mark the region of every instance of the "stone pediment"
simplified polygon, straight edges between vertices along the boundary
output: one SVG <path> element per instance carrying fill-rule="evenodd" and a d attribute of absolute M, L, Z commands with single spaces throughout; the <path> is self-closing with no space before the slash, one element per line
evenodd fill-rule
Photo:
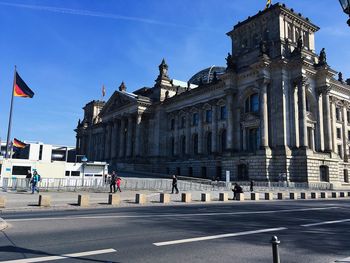
<path fill-rule="evenodd" d="M 115 91 L 103 108 L 100 113 L 100 116 L 108 115 L 110 113 L 115 112 L 122 108 L 133 105 L 137 104 L 137 96 L 133 94 L 117 91 Z"/>

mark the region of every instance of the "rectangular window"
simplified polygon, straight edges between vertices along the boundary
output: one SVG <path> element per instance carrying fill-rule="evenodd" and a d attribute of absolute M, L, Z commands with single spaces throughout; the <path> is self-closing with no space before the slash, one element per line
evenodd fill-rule
<path fill-rule="evenodd" d="M 348 130 L 348 138 L 346 139 L 350 140 L 350 130 Z"/>
<path fill-rule="evenodd" d="M 340 139 L 341 139 L 341 129 L 339 128 L 337 128 L 336 132 L 337 130 L 337 138 Z"/>
<path fill-rule="evenodd" d="M 39 154 L 39 160 L 42 160 L 43 146 L 44 145 L 40 145 Z"/>
<path fill-rule="evenodd" d="M 341 159 L 343 158 L 342 147 L 341 145 L 338 145 L 338 154 Z"/>
<path fill-rule="evenodd" d="M 193 121 L 192 122 L 193 126 L 197 126 L 199 122 L 199 117 L 198 113 L 194 113 L 193 116 Z"/>
<path fill-rule="evenodd" d="M 65 171 L 65 176 L 70 176 L 70 171 Z"/>
<path fill-rule="evenodd" d="M 347 111 L 347 121 L 349 125 L 350 123 L 350 111 Z"/>
<path fill-rule="evenodd" d="M 12 175 L 27 175 L 28 170 L 31 170 L 31 166 L 13 166 L 12 169 Z"/>
<path fill-rule="evenodd" d="M 206 123 L 211 123 L 212 121 L 212 110 L 206 110 Z"/>
<path fill-rule="evenodd" d="M 71 176 L 80 176 L 80 171 L 71 171 Z"/>
<path fill-rule="evenodd" d="M 348 170 L 346 169 L 344 169 L 344 182 L 349 183 L 349 181 Z"/>
<path fill-rule="evenodd" d="M 226 106 L 221 106 L 220 111 L 220 118 L 221 120 L 225 120 L 227 117 L 227 113 Z"/>

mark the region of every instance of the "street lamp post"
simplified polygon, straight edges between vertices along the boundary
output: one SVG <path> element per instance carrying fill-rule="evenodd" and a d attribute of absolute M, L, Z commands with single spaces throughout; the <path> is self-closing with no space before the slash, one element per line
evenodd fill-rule
<path fill-rule="evenodd" d="M 86 156 L 83 156 L 81 160 L 82 162 L 82 186 L 84 186 L 85 169 L 85 167 L 87 163 L 88 159 L 87 160 Z"/>
<path fill-rule="evenodd" d="M 349 15 L 349 18 L 350 16 L 350 0 L 339 0 L 340 3 L 344 12 L 345 13 Z M 350 19 L 350 17 L 349 19 L 347 22 L 350 27 Z"/>

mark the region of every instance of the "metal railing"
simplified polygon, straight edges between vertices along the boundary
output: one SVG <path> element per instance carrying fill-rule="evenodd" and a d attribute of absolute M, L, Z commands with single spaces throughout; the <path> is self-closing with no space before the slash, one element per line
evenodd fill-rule
<path fill-rule="evenodd" d="M 80 178 L 43 178 L 38 185 L 41 190 L 68 191 L 87 190 L 96 191 L 107 191 L 109 188 L 109 182 L 104 180 L 103 178 L 84 178 L 84 180 Z M 289 184 L 281 182 L 254 182 L 254 191 L 258 192 L 267 191 L 278 191 L 309 190 L 313 189 L 318 190 L 331 190 L 331 184 L 327 183 L 289 183 Z M 127 190 L 156 190 L 171 191 L 172 187 L 172 179 L 150 178 L 128 178 L 122 178 L 121 184 L 121 188 Z M 231 191 L 231 183 L 228 183 L 220 181 L 213 181 L 200 179 L 198 180 L 191 178 L 192 179 L 178 180 L 178 188 L 182 191 Z M 25 178 L 3 178 L 1 187 L 4 192 L 10 190 L 15 191 L 28 190 L 30 186 Z M 244 191 L 246 192 L 250 191 L 250 182 L 237 182 L 242 186 Z"/>

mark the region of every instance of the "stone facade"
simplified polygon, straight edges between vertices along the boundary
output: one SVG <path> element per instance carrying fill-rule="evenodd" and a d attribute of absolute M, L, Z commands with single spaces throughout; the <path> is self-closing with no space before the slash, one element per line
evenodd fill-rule
<path fill-rule="evenodd" d="M 233 180 L 264 180 L 277 181 L 282 179 L 292 182 L 323 182 L 346 186 L 347 182 L 350 130 L 350 86 L 343 81 L 341 75 L 336 79 L 336 72 L 328 65 L 324 48 L 319 55 L 315 53 L 315 33 L 320 29 L 305 18 L 283 5 L 276 4 L 238 24 L 227 34 L 232 40 L 232 53 L 227 56 L 227 68 L 222 72 L 216 72 L 211 68 L 200 73 L 208 72 L 208 77 L 186 85 L 179 85 L 168 77 L 168 66 L 163 59 L 159 67 L 159 75 L 153 87 L 144 87 L 132 93 L 127 92 L 124 82 L 107 102 L 93 101 L 84 106 L 84 117 L 76 129 L 78 154 L 85 154 L 89 160 L 101 160 L 109 162 L 112 168 L 124 170 L 135 170 L 204 177 L 224 177 L 226 171 L 230 171 Z"/>

